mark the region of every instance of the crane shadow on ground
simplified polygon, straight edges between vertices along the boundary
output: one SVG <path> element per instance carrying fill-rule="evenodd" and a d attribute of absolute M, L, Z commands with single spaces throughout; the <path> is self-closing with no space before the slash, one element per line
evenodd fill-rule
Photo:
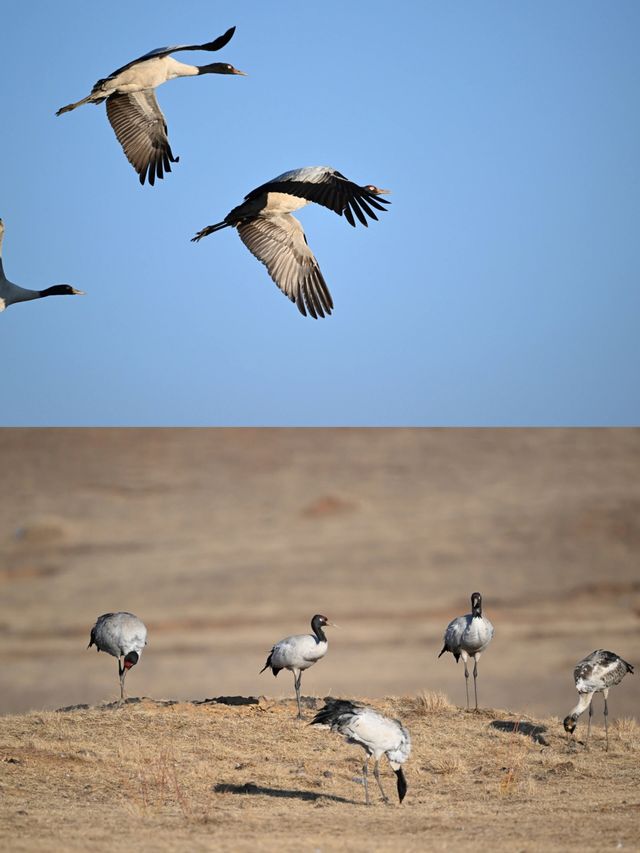
<path fill-rule="evenodd" d="M 297 799 L 308 801 L 314 801 L 325 800 L 333 802 L 358 805 L 357 801 L 338 796 L 315 791 L 286 789 L 267 787 L 248 782 L 243 784 L 221 783 L 216 784 L 213 788 L 214 792 L 219 793 L 244 794 L 268 796 L 276 798 Z"/>
<path fill-rule="evenodd" d="M 530 738 L 535 742 L 545 746 L 549 746 L 549 741 L 543 734 L 548 731 L 546 726 L 533 724 L 522 720 L 509 721 L 505 720 L 495 720 L 490 723 L 490 727 L 505 732 L 517 733 Z"/>

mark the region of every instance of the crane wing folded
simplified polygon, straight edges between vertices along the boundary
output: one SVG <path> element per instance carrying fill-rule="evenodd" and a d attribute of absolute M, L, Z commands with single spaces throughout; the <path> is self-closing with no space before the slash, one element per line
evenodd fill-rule
<path fill-rule="evenodd" d="M 241 239 L 250 252 L 265 265 L 271 278 L 288 298 L 295 303 L 301 313 L 306 316 L 307 312 L 315 319 L 331 314 L 333 303 L 328 288 L 313 254 L 307 244 L 302 227 L 296 219 L 287 213 L 267 218 L 259 217 L 238 224 L 237 228 Z"/>
<path fill-rule="evenodd" d="M 373 209 L 384 211 L 390 202 L 375 193 L 348 180 L 336 170 L 326 169 L 322 170 L 318 167 L 308 167 L 286 173 L 252 191 L 245 199 L 251 199 L 265 192 L 276 192 L 287 193 L 321 205 L 345 217 L 352 226 L 356 224 L 354 215 L 364 226 L 368 226 L 367 216 L 377 221 L 377 216 Z"/>
<path fill-rule="evenodd" d="M 139 175 L 140 183 L 144 184 L 146 177 L 153 187 L 156 176 L 161 179 L 165 172 L 171 172 L 171 162 L 177 162 L 179 158 L 173 156 L 168 139 L 166 122 L 153 90 L 149 89 L 127 94 L 113 94 L 107 100 L 106 106 L 108 118 L 128 160 Z"/>

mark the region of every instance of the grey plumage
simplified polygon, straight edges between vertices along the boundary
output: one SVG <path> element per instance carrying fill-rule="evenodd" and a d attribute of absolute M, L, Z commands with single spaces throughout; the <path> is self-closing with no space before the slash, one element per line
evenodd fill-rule
<path fill-rule="evenodd" d="M 615 653 L 600 649 L 593 652 L 579 662 L 574 669 L 574 680 L 579 696 L 578 702 L 563 722 L 564 729 L 569 734 L 574 734 L 579 716 L 589 707 L 589 716 L 586 743 L 589 739 L 592 713 L 592 700 L 595 692 L 602 692 L 604 699 L 604 710 L 606 741 L 606 750 L 608 750 L 608 693 L 610 688 L 619 684 L 627 673 L 633 674 L 634 667 Z"/>
<path fill-rule="evenodd" d="M 138 92 L 123 94 L 115 93 L 106 100 L 107 116 L 127 158 L 138 174 L 142 185 L 148 173 L 149 183 L 153 186 L 156 176 L 161 180 L 166 172 L 171 172 L 171 164 L 179 161 L 179 157 L 174 157 L 169 143 L 166 120 L 159 106 L 154 90 L 145 90 Z"/>
<path fill-rule="evenodd" d="M 99 617 L 91 630 L 88 648 L 96 646 L 97 651 L 103 651 L 117 658 L 121 695 L 121 702 L 124 698 L 124 683 L 127 671 L 133 666 L 137 664 L 147 641 L 147 628 L 140 618 L 129 612 L 123 611 L 104 614 Z"/>
<path fill-rule="evenodd" d="M 325 705 L 314 717 L 312 725 L 327 725 L 346 739 L 348 743 L 359 745 L 365 750 L 366 758 L 363 767 L 363 776 L 365 791 L 365 804 L 370 805 L 368 789 L 368 764 L 370 757 L 374 758 L 374 775 L 384 801 L 389 802 L 383 789 L 379 774 L 379 761 L 385 754 L 395 774 L 399 801 L 403 801 L 407 788 L 406 780 L 401 766 L 408 760 L 411 750 L 411 738 L 409 732 L 399 720 L 386 717 L 374 709 L 361 703 L 346 700 L 328 699 Z"/>
<path fill-rule="evenodd" d="M 467 661 L 469 657 L 474 658 L 474 667 L 473 671 L 475 699 L 475 710 L 478 711 L 477 682 L 477 663 L 483 651 L 487 648 L 494 634 L 493 624 L 482 614 L 482 598 L 480 593 L 474 592 L 471 597 L 472 613 L 456 618 L 450 622 L 444 634 L 443 647 L 438 656 L 439 657 L 446 652 L 451 652 L 457 662 L 462 657 L 464 665 L 467 710 L 469 710 L 468 677 Z"/>
<path fill-rule="evenodd" d="M 225 227 L 236 227 L 243 243 L 258 260 L 265 265 L 270 276 L 283 293 L 293 302 L 304 316 L 308 314 L 315 319 L 332 314 L 333 301 L 316 259 L 308 245 L 301 223 L 290 213 L 312 202 L 319 204 L 346 218 L 353 227 L 358 219 L 363 225 L 368 226 L 367 216 L 377 221 L 375 210 L 382 211 L 389 202 L 378 196 L 388 192 L 372 185 L 360 186 L 348 180 L 341 173 L 329 166 L 312 166 L 289 171 L 258 187 L 249 193 L 242 204 L 231 210 L 224 220 L 201 230 L 191 240 L 195 242 Z"/>
<path fill-rule="evenodd" d="M 272 647 L 261 673 L 270 667 L 275 677 L 283 669 L 289 669 L 293 674 L 298 710 L 298 718 L 302 719 L 301 699 L 300 695 L 302 671 L 308 669 L 324 656 L 328 649 L 328 642 L 322 627 L 331 625 L 326 616 L 317 614 L 312 617 L 311 623 L 313 634 L 287 636 Z"/>
<path fill-rule="evenodd" d="M 95 83 L 89 95 L 77 102 L 69 104 L 59 109 L 56 116 L 71 111 L 86 103 L 100 104 L 105 101 L 107 116 L 127 158 L 138 174 L 141 185 L 147 180 L 153 186 L 156 178 L 162 179 L 165 173 L 171 171 L 171 163 L 178 162 L 179 158 L 174 156 L 169 143 L 166 120 L 160 108 L 154 91 L 156 87 L 169 80 L 179 77 L 200 75 L 209 73 L 246 75 L 227 63 L 215 63 L 203 66 L 186 65 L 175 60 L 169 55 L 175 52 L 200 50 L 205 51 L 217 51 L 229 42 L 236 30 L 234 26 L 218 38 L 208 43 L 195 45 L 178 45 L 155 49 L 129 62 Z"/>
<path fill-rule="evenodd" d="M 56 295 L 83 295 L 84 291 L 78 290 L 67 284 L 57 284 L 42 290 L 28 289 L 9 281 L 4 272 L 2 257 L 2 248 L 5 230 L 4 221 L 0 218 L 0 313 L 13 304 Z"/>

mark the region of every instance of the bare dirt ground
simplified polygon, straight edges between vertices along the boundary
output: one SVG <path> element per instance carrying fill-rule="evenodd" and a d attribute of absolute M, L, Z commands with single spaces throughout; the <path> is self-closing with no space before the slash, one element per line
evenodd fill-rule
<path fill-rule="evenodd" d="M 566 754 L 559 721 L 577 701 L 571 673 L 575 662 L 595 648 L 607 648 L 640 665 L 640 430 L 0 430 L 0 590 L 0 713 L 33 715 L 0 719 L 3 755 L 23 763 L 0 762 L 7 809 L 2 829 L 11 849 L 54 849 L 63 838 L 70 849 L 99 845 L 194 849 L 383 849 L 385 845 L 411 850 L 461 847 L 478 832 L 492 850 L 630 846 L 632 820 L 640 818 L 635 729 L 604 758 L 599 745 L 589 757 Z M 360 754 L 329 734 L 297 726 L 280 707 L 158 706 L 146 702 L 115 712 L 92 710 L 54 714 L 52 708 L 109 702 L 118 696 L 117 661 L 87 648 L 90 626 L 102 612 L 127 608 L 145 619 L 150 644 L 127 678 L 128 695 L 187 700 L 224 695 L 292 697 L 292 675 L 258 674 L 273 641 L 307 629 L 312 613 L 322 612 L 342 627 L 331 631 L 328 656 L 302 676 L 305 695 L 380 698 L 443 690 L 458 707 L 464 700 L 464 674 L 449 655 L 437 660 L 445 625 L 466 611 L 473 590 L 480 590 L 497 635 L 479 663 L 481 706 L 512 709 L 474 718 L 453 709 L 434 717 L 405 714 L 416 740 L 410 795 L 401 809 L 360 809 L 357 776 Z M 637 716 L 640 677 L 630 675 L 610 695 L 610 720 Z M 491 728 L 491 722 L 522 715 L 547 726 L 548 748 L 520 734 Z M 347 801 L 309 796 L 321 790 Z M 328 759 L 333 777 L 322 777 Z"/>
<path fill-rule="evenodd" d="M 638 849 L 640 804 L 638 773 L 640 730 L 633 720 L 619 720 L 612 727 L 609 753 L 605 753 L 603 727 L 593 729 L 589 752 L 580 743 L 572 748 L 559 733 L 559 719 L 527 720 L 504 711 L 465 712 L 448 704 L 442 695 L 376 700 L 377 708 L 401 717 L 413 735 L 413 753 L 405 768 L 409 789 L 401 807 L 394 796 L 386 806 L 375 789 L 372 806 L 365 807 L 362 783 L 362 751 L 326 729 L 295 720 L 294 702 L 268 701 L 242 706 L 176 704 L 166 707 L 148 700 L 116 710 L 107 707 L 0 718 L 0 769 L 3 797 L 0 809 L 0 837 L 11 851 L 108 849 L 113 851 L 146 850 L 323 851 L 532 850 Z M 388 795 L 395 794 L 394 776 L 384 762 L 381 776 Z"/>

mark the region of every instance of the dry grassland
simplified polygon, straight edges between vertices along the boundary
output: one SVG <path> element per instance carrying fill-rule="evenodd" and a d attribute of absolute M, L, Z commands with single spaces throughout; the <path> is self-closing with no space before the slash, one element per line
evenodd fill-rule
<path fill-rule="evenodd" d="M 0 770 L 2 798 L 0 840 L 7 851 L 79 850 L 396 851 L 453 850 L 532 850 L 638 849 L 640 794 L 638 774 L 640 732 L 636 722 L 622 719 L 612 724 L 610 752 L 604 753 L 604 728 L 594 725 L 590 750 L 566 744 L 559 719 L 530 720 L 502 711 L 463 712 L 440 694 L 424 694 L 415 697 L 377 699 L 373 703 L 385 712 L 402 718 L 412 733 L 414 751 L 406 768 L 409 790 L 404 804 L 364 806 L 361 773 L 363 752 L 327 730 L 296 721 L 293 701 L 269 700 L 234 706 L 214 702 L 169 704 L 135 699 L 121 709 L 105 706 L 0 718 Z M 394 794 L 394 775 L 383 765 L 383 784 Z M 583 738 L 586 728 L 581 720 L 578 732 Z M 308 700 L 308 709 L 321 700 Z"/>

